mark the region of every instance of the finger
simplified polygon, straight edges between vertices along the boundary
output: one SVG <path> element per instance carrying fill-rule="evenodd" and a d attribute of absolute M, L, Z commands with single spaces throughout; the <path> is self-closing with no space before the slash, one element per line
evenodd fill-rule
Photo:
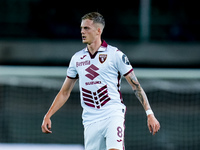
<path fill-rule="evenodd" d="M 153 129 L 151 125 L 148 125 L 148 127 L 151 134 L 153 131 Z"/>
<path fill-rule="evenodd" d="M 51 130 L 51 123 L 48 124 L 48 129 Z"/>
<path fill-rule="evenodd" d="M 152 135 L 155 135 L 157 131 L 154 127 Z"/>
<path fill-rule="evenodd" d="M 43 127 L 43 132 L 46 133 L 52 133 L 52 131 L 46 127 L 44 129 Z"/>
<path fill-rule="evenodd" d="M 154 135 L 159 131 L 160 127 L 160 125 L 158 124 L 154 126 L 156 127 L 155 128 L 153 134 Z"/>
<path fill-rule="evenodd" d="M 51 129 L 51 125 L 48 125 L 48 133 L 52 133 Z"/>
<path fill-rule="evenodd" d="M 51 123 L 48 123 L 45 127 L 46 133 L 52 133 L 51 128 Z"/>
<path fill-rule="evenodd" d="M 45 133 L 51 133 L 53 132 L 49 130 L 52 129 L 48 127 L 47 129 L 48 124 L 43 124 L 42 127 L 42 132 Z"/>
<path fill-rule="evenodd" d="M 152 135 L 154 135 L 154 131 L 155 131 L 153 127 L 151 125 L 150 128 L 151 126 L 151 131 Z"/>
<path fill-rule="evenodd" d="M 41 128 L 42 126 L 42 132 L 45 133 L 46 133 L 46 129 L 47 131 L 46 126 L 47 125 L 42 124 Z"/>
<path fill-rule="evenodd" d="M 156 131 L 158 132 L 160 128 L 160 124 L 158 123 L 156 126 Z"/>
<path fill-rule="evenodd" d="M 51 133 L 53 132 L 50 130 L 48 130 L 44 133 L 48 133 L 46 134 Z"/>

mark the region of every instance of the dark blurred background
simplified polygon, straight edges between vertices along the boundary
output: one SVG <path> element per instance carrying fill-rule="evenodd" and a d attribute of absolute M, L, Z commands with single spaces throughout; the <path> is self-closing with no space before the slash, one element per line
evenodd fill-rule
<path fill-rule="evenodd" d="M 9 149 L 7 148 L 2 148 L 2 143 L 8 143 L 8 146 L 14 146 L 10 149 L 17 149 L 13 143 L 45 143 L 50 147 L 52 146 L 46 143 L 67 144 L 79 144 L 83 145 L 84 141 L 82 121 L 81 117 L 82 109 L 80 103 L 78 84 L 76 84 L 66 105 L 61 109 L 52 117 L 53 125 L 53 134 L 49 135 L 42 134 L 40 126 L 44 115 L 47 111 L 59 90 L 66 76 L 66 72 L 70 59 L 74 53 L 87 46 L 82 44 L 80 30 L 81 17 L 85 14 L 92 11 L 98 11 L 105 17 L 106 23 L 105 29 L 102 37 L 109 44 L 117 47 L 127 55 L 134 69 L 137 76 L 149 99 L 152 108 L 161 125 L 161 129 L 155 137 L 150 134 L 146 125 L 146 115 L 140 103 L 135 96 L 127 82 L 122 80 L 122 94 L 127 108 L 126 119 L 125 142 L 127 150 L 200 150 L 200 79 L 200 28 L 199 6 L 197 1 L 192 0 L 188 1 L 184 0 L 134 0 L 129 4 L 122 1 L 111 3 L 111 5 L 102 1 L 80 1 L 46 0 L 0 0 L 0 149 Z M 33 146 L 27 145 L 29 149 Z"/>
<path fill-rule="evenodd" d="M 123 7 L 118 4 L 114 6 L 106 6 L 99 8 L 95 7 L 98 3 L 92 7 L 86 8 L 87 3 L 83 4 L 75 4 L 60 0 L 0 0 L 0 64 L 5 65 L 31 65 L 54 66 L 67 66 L 73 54 L 86 46 L 81 43 L 80 27 L 81 17 L 85 14 L 92 11 L 99 11 L 105 18 L 106 22 L 106 26 L 102 37 L 110 44 L 116 46 L 121 50 L 128 55 L 131 62 L 134 67 L 191 68 L 198 68 L 200 64 L 200 32 L 199 28 L 200 24 L 199 9 L 196 1 L 176 0 L 135 0 L 131 2 L 130 7 L 125 6 Z M 76 5 L 82 6 L 80 9 Z"/>

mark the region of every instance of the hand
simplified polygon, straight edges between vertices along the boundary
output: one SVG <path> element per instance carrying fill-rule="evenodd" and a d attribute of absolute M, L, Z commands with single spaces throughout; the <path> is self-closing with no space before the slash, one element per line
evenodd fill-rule
<path fill-rule="evenodd" d="M 156 135 L 154 134 L 157 133 L 160 128 L 160 124 L 153 114 L 150 114 L 149 116 L 148 114 L 148 118 L 147 122 L 150 133 L 152 133 L 152 135 Z"/>
<path fill-rule="evenodd" d="M 45 116 L 43 120 L 42 126 L 41 126 L 43 134 L 44 133 L 48 133 L 46 134 L 51 133 L 52 133 L 51 128 L 51 122 L 50 118 L 49 118 Z"/>

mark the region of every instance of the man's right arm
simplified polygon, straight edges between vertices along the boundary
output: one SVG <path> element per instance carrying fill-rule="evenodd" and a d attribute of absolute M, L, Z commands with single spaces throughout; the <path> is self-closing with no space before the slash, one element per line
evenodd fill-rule
<path fill-rule="evenodd" d="M 44 117 L 43 122 L 41 128 L 42 128 L 42 132 L 47 133 L 52 133 L 51 128 L 51 119 L 50 121 L 51 116 L 61 108 L 65 103 L 68 99 L 73 88 L 77 80 L 78 79 L 71 79 L 67 77 L 66 78 L 63 84 L 61 89 L 55 98 L 51 106 L 48 111 Z"/>

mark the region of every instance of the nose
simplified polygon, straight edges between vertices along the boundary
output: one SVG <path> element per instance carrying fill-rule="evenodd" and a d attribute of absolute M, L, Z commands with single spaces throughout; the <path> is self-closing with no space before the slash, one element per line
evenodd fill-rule
<path fill-rule="evenodd" d="M 84 30 L 85 29 L 81 28 L 81 34 L 84 34 Z"/>

